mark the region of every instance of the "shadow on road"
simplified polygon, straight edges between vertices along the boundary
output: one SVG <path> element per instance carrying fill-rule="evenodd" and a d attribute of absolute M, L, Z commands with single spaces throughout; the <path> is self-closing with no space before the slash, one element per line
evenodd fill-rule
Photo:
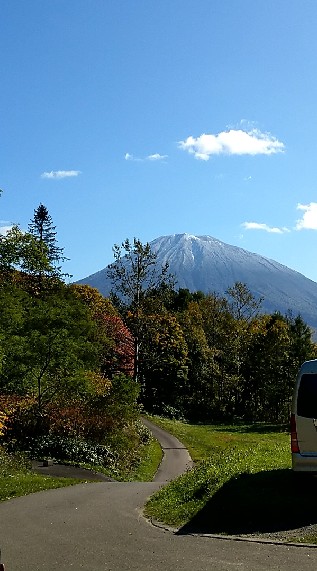
<path fill-rule="evenodd" d="M 244 474 L 227 482 L 208 502 L 202 510 L 187 524 L 177 532 L 181 535 L 192 533 L 214 533 L 237 534 L 264 533 L 290 530 L 317 523 L 317 478 L 313 476 L 295 474 L 290 470 L 283 469 L 251 474 Z"/>

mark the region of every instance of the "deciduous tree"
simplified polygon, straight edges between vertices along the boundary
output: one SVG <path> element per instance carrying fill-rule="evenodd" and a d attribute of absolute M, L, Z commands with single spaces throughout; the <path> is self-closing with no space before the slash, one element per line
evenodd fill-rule
<path fill-rule="evenodd" d="M 173 282 L 173 278 L 168 271 L 168 263 L 159 268 L 156 253 L 152 251 L 149 243 L 143 244 L 139 239 L 134 238 L 132 243 L 127 239 L 120 245 L 113 245 L 114 262 L 108 268 L 108 275 L 112 282 L 112 297 L 120 308 L 125 317 L 128 311 L 130 316 L 129 325 L 134 337 L 134 379 L 138 381 L 139 373 L 140 351 L 142 351 L 142 332 L 140 319 L 144 309 L 146 299 L 150 292 L 154 290 L 160 290 L 165 285 L 169 286 Z"/>

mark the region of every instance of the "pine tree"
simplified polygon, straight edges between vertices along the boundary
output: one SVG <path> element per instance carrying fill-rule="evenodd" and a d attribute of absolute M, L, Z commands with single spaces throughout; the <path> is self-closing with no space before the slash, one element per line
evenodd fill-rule
<path fill-rule="evenodd" d="M 60 248 L 57 244 L 56 233 L 56 229 L 47 208 L 41 203 L 34 212 L 34 216 L 29 225 L 29 233 L 36 239 L 38 246 L 38 259 L 33 268 L 33 274 L 37 276 L 40 287 L 43 285 L 43 278 L 46 277 L 61 278 L 67 275 L 62 273 L 60 264 L 67 259 L 63 254 L 63 248 Z"/>

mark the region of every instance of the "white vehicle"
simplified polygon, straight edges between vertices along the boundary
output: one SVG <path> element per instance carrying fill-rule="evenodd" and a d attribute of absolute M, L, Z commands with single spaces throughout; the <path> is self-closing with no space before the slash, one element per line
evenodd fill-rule
<path fill-rule="evenodd" d="M 317 472 L 317 359 L 304 362 L 299 371 L 294 391 L 292 407 L 291 422 L 291 437 L 292 467 L 294 471 L 303 472 Z"/>

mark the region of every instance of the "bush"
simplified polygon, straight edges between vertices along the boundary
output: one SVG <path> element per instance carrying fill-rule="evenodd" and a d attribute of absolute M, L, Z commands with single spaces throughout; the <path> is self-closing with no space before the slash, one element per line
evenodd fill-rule
<path fill-rule="evenodd" d="M 8 445 L 9 449 L 14 450 L 26 450 L 28 446 L 29 441 L 36 439 L 48 433 L 49 429 L 50 420 L 47 413 L 40 413 L 36 404 L 30 403 L 26 402 L 17 405 L 6 417 L 2 426 L 2 441 Z"/>
<path fill-rule="evenodd" d="M 47 403 L 40 413 L 37 404 L 33 401 L 26 401 L 13 407 L 8 415 L 3 415 L 1 428 L 2 432 L 1 439 L 9 452 L 23 451 L 31 458 L 52 458 L 59 462 L 66 462 L 88 464 L 126 473 L 141 460 L 141 447 L 150 442 L 150 433 L 139 420 L 139 408 L 136 401 L 139 387 L 132 379 L 123 375 L 117 375 L 110 383 L 106 391 L 91 391 L 77 399 L 60 400 Z"/>
<path fill-rule="evenodd" d="M 62 438 L 58 436 L 48 435 L 29 442 L 29 446 L 27 452 L 31 458 L 43 458 L 48 457 L 53 458 L 58 461 L 66 461 L 74 463 L 86 463 L 94 465 L 99 465 L 108 468 L 114 466 L 117 460 L 116 455 L 107 446 L 90 442 L 76 438 Z"/>
<path fill-rule="evenodd" d="M 4 478 L 22 470 L 26 470 L 30 467 L 30 463 L 27 459 L 24 454 L 18 453 L 13 455 L 8 453 L 8 452 L 5 448 L 0 446 L 0 477 Z"/>
<path fill-rule="evenodd" d="M 141 420 L 137 420 L 133 423 L 140 440 L 140 444 L 145 445 L 149 444 L 152 438 L 152 435 L 150 431 Z"/>

